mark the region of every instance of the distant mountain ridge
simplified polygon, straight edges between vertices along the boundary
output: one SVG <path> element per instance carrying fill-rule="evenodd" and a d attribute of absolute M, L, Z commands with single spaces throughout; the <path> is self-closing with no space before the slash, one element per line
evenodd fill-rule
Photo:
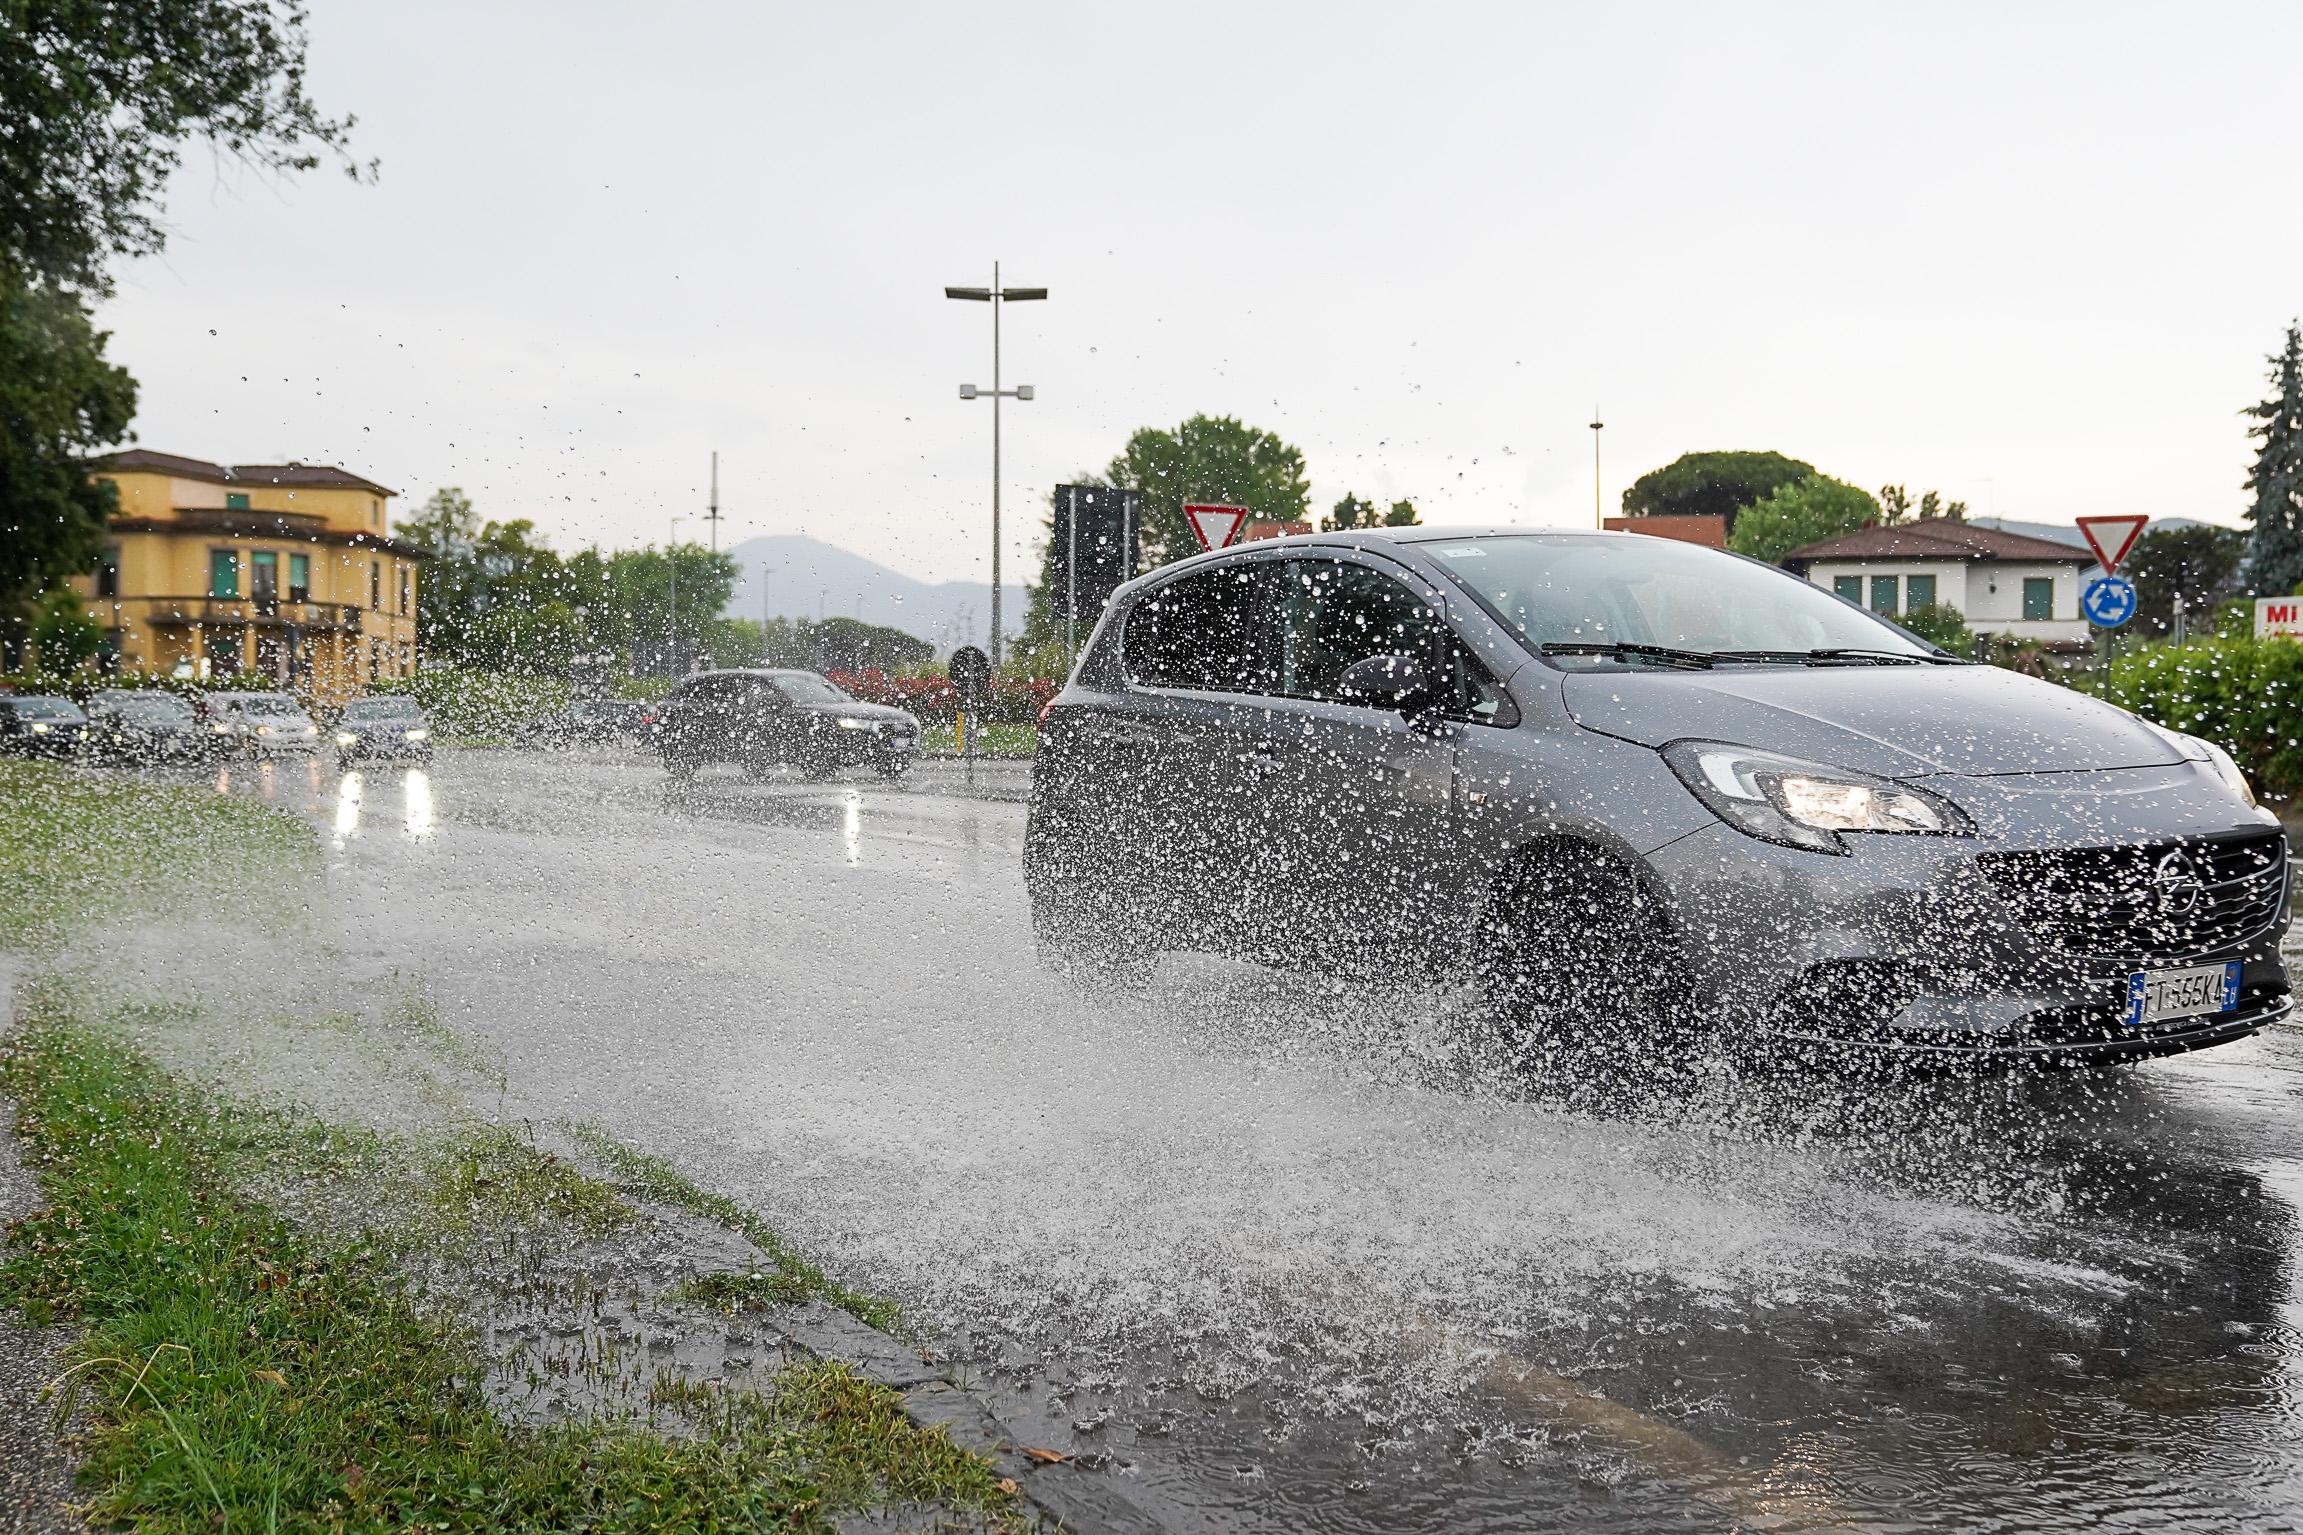
<path fill-rule="evenodd" d="M 2086 539 L 2075 523 L 2051 523 L 1995 517 L 1970 516 L 1967 520 L 1974 525 L 2063 543 L 2082 548 L 2086 547 Z M 2183 528 L 2209 525 L 2198 519 L 2179 517 L 2152 518 L 2145 528 Z"/>
<path fill-rule="evenodd" d="M 943 654 L 962 644 L 986 645 L 989 638 L 991 588 L 989 582 L 955 581 L 932 582 L 905 575 L 868 558 L 806 535 L 764 535 L 733 545 L 727 551 L 737 564 L 740 579 L 723 616 L 756 619 L 762 616 L 761 582 L 765 566 L 768 616 L 798 619 L 846 616 L 893 627 L 934 643 Z M 1011 638 L 1023 625 L 1027 595 L 1023 584 L 1003 582 L 1002 626 Z"/>

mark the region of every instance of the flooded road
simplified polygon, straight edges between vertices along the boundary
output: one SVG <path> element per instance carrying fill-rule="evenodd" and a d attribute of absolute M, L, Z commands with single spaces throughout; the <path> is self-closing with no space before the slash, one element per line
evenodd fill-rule
<path fill-rule="evenodd" d="M 904 786 L 706 778 L 678 790 L 639 755 L 466 753 L 424 769 L 287 762 L 233 768 L 219 783 L 308 817 L 327 848 L 326 934 L 310 987 L 415 976 L 453 1028 L 503 1053 L 506 1114 L 590 1118 L 762 1211 L 848 1283 L 891 1295 L 1058 1448 L 1120 1477 L 1136 1502 L 1180 1530 L 2190 1529 L 2303 1528 L 2303 1322 L 2295 1274 L 2303 1184 L 2303 1031 L 2099 1075 L 1892 1087 L 1717 1077 L 1600 1112 L 1566 1107 L 1484 1069 L 1462 996 L 1358 987 L 1213 960 L 1170 958 L 1143 997 L 1085 997 L 1037 970 L 1020 876 L 1022 767 L 987 763 L 972 786 L 938 763 Z"/>

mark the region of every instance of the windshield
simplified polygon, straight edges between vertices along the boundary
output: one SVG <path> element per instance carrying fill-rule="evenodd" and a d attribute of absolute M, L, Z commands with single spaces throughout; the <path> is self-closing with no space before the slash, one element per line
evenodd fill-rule
<path fill-rule="evenodd" d="M 100 696 L 96 701 L 101 707 L 125 719 L 141 722 L 190 723 L 193 718 L 192 710 L 182 700 L 167 694 L 154 693 L 150 694 L 109 694 Z"/>
<path fill-rule="evenodd" d="M 78 721 L 84 718 L 78 707 L 63 699 L 32 697 L 5 701 L 19 718 L 42 721 Z"/>
<path fill-rule="evenodd" d="M 1512 535 L 1435 541 L 1422 546 L 1493 614 L 1540 654 L 1544 646 L 1656 646 L 1709 653 L 1762 651 L 1792 653 L 1848 648 L 1917 657 L 1931 653 L 1926 646 L 1795 576 L 1702 547 L 1649 536 Z M 1643 657 L 1571 654 L 1552 658 L 1559 664 L 1578 667 L 1641 664 Z"/>
<path fill-rule="evenodd" d="M 855 701 L 836 685 L 819 676 L 795 673 L 778 675 L 771 680 L 778 690 L 792 703 L 834 703 Z"/>
<path fill-rule="evenodd" d="M 352 701 L 345 706 L 342 717 L 347 720 L 383 720 L 416 718 L 421 712 L 413 700 L 404 698 L 366 698 Z"/>

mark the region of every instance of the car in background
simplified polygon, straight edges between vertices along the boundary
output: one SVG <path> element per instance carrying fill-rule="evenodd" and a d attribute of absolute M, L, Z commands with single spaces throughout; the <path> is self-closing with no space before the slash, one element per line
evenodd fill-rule
<path fill-rule="evenodd" d="M 699 768 L 716 763 L 736 764 L 756 781 L 787 764 L 816 780 L 846 768 L 869 767 L 884 778 L 900 777 L 909 767 L 921 740 L 919 720 L 906 710 L 860 702 L 819 674 L 797 670 L 729 669 L 691 675 L 670 695 L 657 719 L 652 743 L 674 779 L 690 778 Z"/>
<path fill-rule="evenodd" d="M 89 730 L 87 716 L 72 700 L 55 695 L 0 695 L 0 754 L 67 759 L 80 754 L 86 742 Z"/>
<path fill-rule="evenodd" d="M 546 748 L 611 745 L 626 741 L 644 742 L 650 736 L 660 704 L 647 701 L 599 698 L 574 700 L 565 710 L 524 723 L 514 731 L 514 740 L 523 745 Z"/>
<path fill-rule="evenodd" d="M 430 719 L 416 699 L 403 695 L 382 695 L 353 699 L 344 706 L 331 731 L 341 765 L 360 760 L 408 760 L 429 763 L 432 755 L 432 729 Z"/>
<path fill-rule="evenodd" d="M 1901 1062 L 1931 1067 L 2098 1063 L 2170 1054 L 2242 1038 L 2288 1017 L 2288 839 L 2225 750 L 2065 687 L 1961 658 L 1788 572 L 1722 552 L 1633 533 L 1387 528 L 1270 541 L 1181 561 L 1121 586 L 1039 729 L 1024 859 L 1037 939 L 1055 965 L 1132 984 L 1160 951 L 1207 950 L 1469 981 L 1489 997 L 1496 1048 L 1520 1059 L 1634 1062 L 1704 1041 L 1757 1065 Z"/>
<path fill-rule="evenodd" d="M 104 689 L 91 697 L 85 709 L 90 720 L 90 754 L 105 761 L 142 765 L 177 764 L 211 761 L 225 754 L 231 738 L 229 728 L 202 719 L 190 703 L 172 693 L 156 689 Z"/>
<path fill-rule="evenodd" d="M 241 754 L 265 756 L 283 753 L 318 752 L 323 741 L 319 728 L 292 694 L 282 692 L 217 692 L 204 695 L 211 722 L 229 726 L 229 739 Z"/>

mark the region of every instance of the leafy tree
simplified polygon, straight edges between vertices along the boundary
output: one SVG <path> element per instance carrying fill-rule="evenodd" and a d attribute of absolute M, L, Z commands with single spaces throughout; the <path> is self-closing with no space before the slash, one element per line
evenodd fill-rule
<path fill-rule="evenodd" d="M 364 173 L 347 156 L 352 119 L 324 118 L 306 94 L 305 14 L 298 0 L 107 0 L 102 5 L 50 0 L 0 0 L 0 102 L 7 103 L 0 157 L 0 265 L 94 293 L 108 291 L 105 264 L 110 256 L 154 254 L 165 244 L 157 203 L 188 139 L 203 138 L 248 164 L 270 172 L 309 170 L 330 153 L 355 177 Z"/>
<path fill-rule="evenodd" d="M 935 655 L 934 644 L 889 626 L 868 624 L 849 617 L 833 617 L 817 623 L 801 622 L 797 627 L 800 640 L 807 650 L 809 668 L 824 671 L 858 671 L 870 668 L 890 670 L 927 661 Z"/>
<path fill-rule="evenodd" d="M 93 328 L 87 311 L 75 298 L 46 283 L 21 284 L 0 270 L 0 624 L 20 628 L 30 600 L 62 579 L 91 570 L 117 499 L 112 484 L 90 478 L 84 463 L 92 451 L 125 437 L 134 412 L 134 380 L 102 356 L 107 336 Z"/>
<path fill-rule="evenodd" d="M 1913 519 L 1922 520 L 1941 519 L 1964 522 L 1968 509 L 1966 502 L 1955 501 L 1946 503 L 1937 491 L 1924 492 L 1915 506 L 1904 486 L 1888 485 L 1881 488 L 1878 498 L 1881 506 L 1881 523 L 1888 525 L 1897 525 Z"/>
<path fill-rule="evenodd" d="M 1185 504 L 1210 503 L 1246 506 L 1252 521 L 1297 522 L 1308 520 L 1309 493 L 1302 452 L 1271 433 L 1247 426 L 1233 417 L 1211 417 L 1195 415 L 1174 429 L 1145 428 L 1136 432 L 1106 473 L 1110 484 L 1142 493 L 1143 508 L 1139 532 L 1140 565 L 1149 568 L 1199 551 L 1182 509 Z"/>
<path fill-rule="evenodd" d="M 94 329 L 85 302 L 109 291 L 108 259 L 160 251 L 159 199 L 188 139 L 203 138 L 250 165 L 273 172 L 309 169 L 324 151 L 345 160 L 351 121 L 322 118 L 306 94 L 304 12 L 295 0 L 0 0 L 0 638 L 21 634 L 29 596 L 87 570 L 115 502 L 108 487 L 89 485 L 85 460 L 96 449 L 126 439 L 136 399 L 133 380 L 103 358 L 104 335 Z"/>
<path fill-rule="evenodd" d="M 2289 326 L 2283 348 L 2271 361 L 2272 396 L 2244 412 L 2257 422 L 2248 432 L 2262 444 L 2245 484 L 2255 497 L 2247 515 L 2252 527 L 2248 574 L 2250 585 L 2257 594 L 2284 594 L 2303 582 L 2303 327 Z"/>
<path fill-rule="evenodd" d="M 1327 531 L 1349 530 L 1375 525 L 1376 509 L 1373 503 L 1359 498 L 1353 493 L 1348 493 L 1333 505 L 1325 524 Z"/>
<path fill-rule="evenodd" d="M 2201 525 L 2181 528 L 2148 528 L 2138 539 L 2123 569 L 2138 590 L 2138 609 L 2134 625 L 2148 633 L 2170 634 L 2177 597 L 2181 597 L 2191 633 L 2204 633 L 2213 627 L 2213 610 L 2219 602 L 2235 593 L 2248 539 L 2242 530 Z"/>
<path fill-rule="evenodd" d="M 711 626 L 725 608 L 739 575 L 733 556 L 692 543 L 676 543 L 667 549 L 649 548 L 611 553 L 604 557 L 608 599 L 613 605 L 614 620 L 625 626 L 633 670 L 668 676 L 684 673 L 692 660 L 707 654 Z"/>
<path fill-rule="evenodd" d="M 1811 474 L 1805 479 L 1779 488 L 1741 513 L 1728 537 L 1729 550 L 1773 563 L 1803 546 L 1854 530 L 1880 518 L 1880 505 L 1862 489 L 1826 476 Z"/>
<path fill-rule="evenodd" d="M 32 629 L 33 644 L 42 670 L 59 675 L 69 675 L 101 652 L 106 634 L 102 625 L 88 615 L 84 598 L 69 589 L 59 588 L 48 593 L 41 602 Z"/>
<path fill-rule="evenodd" d="M 1411 526 L 1418 525 L 1420 521 L 1419 515 L 1411 500 L 1403 498 L 1393 502 L 1384 515 L 1383 522 L 1386 526 Z"/>
<path fill-rule="evenodd" d="M 1783 487 L 1816 475 L 1812 466 L 1774 452 L 1719 451 L 1687 454 L 1638 478 L 1622 495 L 1622 509 L 1626 516 L 1715 515 L 1725 517 L 1731 534 L 1740 513 Z"/>

